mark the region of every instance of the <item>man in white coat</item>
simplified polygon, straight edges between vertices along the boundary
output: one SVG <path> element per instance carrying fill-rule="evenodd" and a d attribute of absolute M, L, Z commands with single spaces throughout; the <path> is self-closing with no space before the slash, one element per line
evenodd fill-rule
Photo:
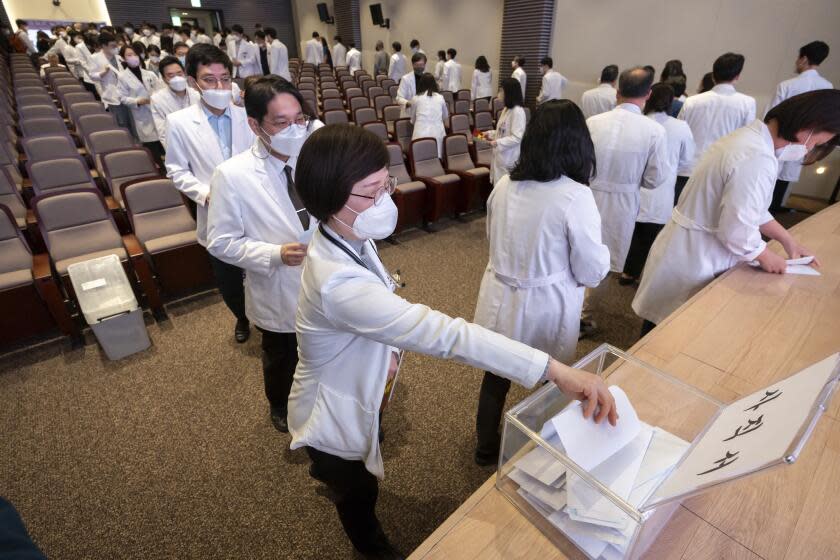
<path fill-rule="evenodd" d="M 347 47 L 343 44 L 342 39 L 339 35 L 334 36 L 335 43 L 332 49 L 332 58 L 334 67 L 346 67 L 347 63 L 346 59 L 347 55 Z"/>
<path fill-rule="evenodd" d="M 412 57 L 412 65 L 413 71 L 402 76 L 399 83 L 396 99 L 397 103 L 402 107 L 402 117 L 409 116 L 409 110 L 411 103 L 417 92 L 417 83 L 422 76 L 425 70 L 426 60 L 425 54 L 419 53 L 415 53 Z"/>
<path fill-rule="evenodd" d="M 586 118 L 609 111 L 616 107 L 617 91 L 615 88 L 619 70 L 617 65 L 608 65 L 602 70 L 599 86 L 584 92 L 581 99 L 581 108 Z"/>
<path fill-rule="evenodd" d="M 684 103 L 678 117 L 687 122 L 692 131 L 696 146 L 694 162 L 692 162 L 691 169 L 699 162 L 705 150 L 720 138 L 752 122 L 756 116 L 756 103 L 754 98 L 736 91 L 735 85 L 742 71 L 745 60 L 744 56 L 736 53 L 726 53 L 716 59 L 713 66 L 713 74 L 715 85 L 710 91 L 688 97 Z"/>
<path fill-rule="evenodd" d="M 266 41 L 268 52 L 269 73 L 278 75 L 291 82 L 291 76 L 289 68 L 288 49 L 278 38 L 276 29 L 272 27 L 266 27 L 264 30 L 266 37 Z"/>
<path fill-rule="evenodd" d="M 408 63 L 406 57 L 401 51 L 401 43 L 396 41 L 391 44 L 395 54 L 391 55 L 388 73 L 388 77 L 395 81 L 399 81 L 402 76 L 408 71 Z"/>
<path fill-rule="evenodd" d="M 168 56 L 161 60 L 159 67 L 161 78 L 167 87 L 161 88 L 151 95 L 151 109 L 158 135 L 164 148 L 166 148 L 167 124 L 167 119 L 170 114 L 200 103 L 200 95 L 198 91 L 188 86 L 185 71 L 179 60 L 173 56 Z"/>
<path fill-rule="evenodd" d="M 537 98 L 537 103 L 540 104 L 550 100 L 557 100 L 562 99 L 564 89 L 568 81 L 563 75 L 553 69 L 553 61 L 551 57 L 543 57 L 540 62 L 540 69 L 543 75 L 542 79 L 541 88 Z"/>
<path fill-rule="evenodd" d="M 350 48 L 347 53 L 347 65 L 349 72 L 353 75 L 355 71 L 361 69 L 361 53 L 356 47 L 355 43 L 351 42 L 350 44 Z"/>
<path fill-rule="evenodd" d="M 259 52 L 259 48 L 254 44 L 244 39 L 243 34 L 243 28 L 239 25 L 232 26 L 231 40 L 229 43 L 228 54 L 231 58 L 232 63 L 234 67 L 234 78 L 245 78 L 252 75 L 262 75 Z"/>
<path fill-rule="evenodd" d="M 98 42 L 102 49 L 91 57 L 91 67 L 89 74 L 92 80 L 97 84 L 100 97 L 106 109 L 114 115 L 117 123 L 128 130 L 135 136 L 133 123 L 128 107 L 121 104 L 118 88 L 118 73 L 123 69 L 122 60 L 118 53 L 116 38 L 111 34 L 103 32 L 98 37 Z"/>
<path fill-rule="evenodd" d="M 644 68 L 636 67 L 623 71 L 619 79 L 618 106 L 611 111 L 586 119 L 596 152 L 597 172 L 590 185 L 601 216 L 602 234 L 603 241 L 610 249 L 612 272 L 622 272 L 640 205 L 640 188 L 654 189 L 663 184 L 670 174 L 665 129 L 658 123 L 645 117 L 641 112 L 646 100 L 649 96 L 654 76 Z"/>
<path fill-rule="evenodd" d="M 756 261 L 768 273 L 785 273 L 786 259 L 767 247 L 763 237 L 778 240 L 790 259 L 814 254 L 800 244 L 767 212 L 781 161 L 799 161 L 808 153 L 807 163 L 811 163 L 831 153 L 830 142 L 836 142 L 840 129 L 840 90 L 819 90 L 801 94 L 782 102 L 766 115 L 763 122 L 758 120 L 722 138 L 711 146 L 695 168 L 669 222 L 654 242 L 639 287 L 632 304 L 634 311 L 645 320 L 643 335 L 664 319 L 719 275 L 740 263 Z"/>
<path fill-rule="evenodd" d="M 783 101 L 795 95 L 809 91 L 821 89 L 833 89 L 832 83 L 819 74 L 817 68 L 827 57 L 829 53 L 829 47 L 824 41 L 813 41 L 800 48 L 795 64 L 797 76 L 780 83 L 769 106 L 768 111 Z M 770 213 L 776 213 L 785 210 L 783 206 L 786 200 L 789 189 L 790 183 L 798 181 L 801 173 L 801 162 L 791 161 L 781 163 L 779 173 L 770 207 Z"/>
<path fill-rule="evenodd" d="M 526 98 L 527 75 L 523 67 L 526 62 L 525 57 L 516 55 L 511 62 L 511 66 L 513 70 L 511 76 L 519 82 L 521 87 L 523 100 Z"/>
<path fill-rule="evenodd" d="M 305 43 L 304 52 L 304 61 L 311 64 L 318 65 L 323 62 L 323 46 L 321 42 L 319 32 L 312 32 L 312 38 Z"/>
<path fill-rule="evenodd" d="M 220 49 L 212 45 L 200 44 L 193 47 L 188 51 L 186 68 L 190 85 L 200 92 L 202 98 L 200 103 L 169 115 L 167 119 L 167 150 L 166 161 L 167 175 L 184 195 L 196 204 L 197 240 L 203 246 L 207 247 L 207 212 L 211 196 L 209 182 L 216 167 L 225 160 L 250 148 L 254 140 L 254 134 L 248 125 L 245 110 L 232 103 L 232 65 L 228 56 Z M 235 339 L 241 343 L 248 341 L 250 326 L 245 310 L 243 279 L 243 271 L 210 255 L 215 277 L 225 303 L 237 319 L 234 331 Z"/>
<path fill-rule="evenodd" d="M 461 89 L 461 65 L 456 61 L 457 51 L 453 48 L 449 48 L 447 51 L 447 62 L 444 64 L 442 81 L 443 85 L 443 90 L 455 93 Z"/>
<path fill-rule="evenodd" d="M 51 54 L 59 54 L 64 58 L 67 68 L 75 77 L 80 78 L 82 76 L 80 55 L 76 49 L 68 43 L 69 38 L 66 29 L 62 26 L 55 26 L 54 31 L 58 37 L 50 49 L 45 53 L 43 57 L 48 59 Z"/>
<path fill-rule="evenodd" d="M 297 346 L 295 324 L 301 270 L 309 237 L 317 224 L 303 208 L 294 186 L 294 169 L 300 149 L 309 134 L 324 125 L 303 112 L 303 97 L 291 83 L 276 76 L 265 76 L 250 84 L 246 91 L 246 107 L 248 123 L 256 138 L 253 146 L 219 165 L 211 180 L 210 187 L 213 200 L 208 216 L 208 251 L 215 257 L 229 264 L 246 270 L 245 291 L 245 307 L 248 318 L 262 334 L 262 363 L 265 393 L 269 402 L 271 422 L 279 432 L 288 432 L 287 403 L 297 361 Z"/>

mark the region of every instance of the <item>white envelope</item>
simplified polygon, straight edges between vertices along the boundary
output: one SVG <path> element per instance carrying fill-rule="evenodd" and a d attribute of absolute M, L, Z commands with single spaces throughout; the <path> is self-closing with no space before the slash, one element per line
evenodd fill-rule
<path fill-rule="evenodd" d="M 819 271 L 809 265 L 813 262 L 814 258 L 812 255 L 795 259 L 787 259 L 785 274 L 820 276 L 821 274 Z M 760 267 L 760 263 L 757 261 L 751 261 L 748 265 L 755 267 Z"/>
<path fill-rule="evenodd" d="M 548 521 L 565 533 L 576 545 L 587 553 L 591 558 L 598 558 L 608 546 L 608 543 L 593 536 L 591 532 L 581 527 L 580 524 L 574 522 L 567 515 L 562 512 L 556 512 L 548 517 Z"/>
<path fill-rule="evenodd" d="M 564 477 L 566 470 L 564 466 L 545 450 L 538 446 L 518 460 L 515 466 L 543 484 L 557 488 L 561 487 L 565 479 Z"/>
<path fill-rule="evenodd" d="M 543 484 L 523 471 L 517 468 L 513 468 L 509 474 L 510 479 L 517 483 L 521 489 L 528 493 L 547 506 L 552 512 L 561 509 L 566 506 L 566 492 L 550 486 Z"/>
<path fill-rule="evenodd" d="M 690 445 L 680 438 L 658 427 L 654 427 L 652 440 L 643 461 L 637 477 L 633 485 L 634 489 L 653 479 L 658 478 L 676 464 Z"/>

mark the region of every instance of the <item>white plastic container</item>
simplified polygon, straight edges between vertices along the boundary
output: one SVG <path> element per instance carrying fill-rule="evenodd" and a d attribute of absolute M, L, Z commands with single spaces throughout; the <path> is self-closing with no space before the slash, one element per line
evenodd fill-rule
<path fill-rule="evenodd" d="M 114 254 L 73 264 L 68 267 L 68 273 L 83 315 L 109 359 L 116 360 L 148 348 L 151 343 L 144 323 L 143 316 L 119 258 Z"/>

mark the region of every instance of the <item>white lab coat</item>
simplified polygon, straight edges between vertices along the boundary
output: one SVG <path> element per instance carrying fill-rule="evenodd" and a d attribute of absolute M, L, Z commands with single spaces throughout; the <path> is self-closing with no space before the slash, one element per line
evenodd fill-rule
<path fill-rule="evenodd" d="M 98 90 L 98 85 L 92 78 L 90 74 L 90 69 L 93 67 L 94 63 L 92 56 L 85 42 L 77 43 L 75 47 L 79 54 L 80 67 L 82 74 L 81 78 L 82 78 L 84 82 L 97 86 L 97 92 Z"/>
<path fill-rule="evenodd" d="M 775 157 L 772 137 L 766 125 L 758 119 L 722 139 L 712 145 L 697 165 L 669 221 L 652 246 L 632 307 L 639 316 L 658 324 L 717 276 L 740 262 L 752 261 L 767 248 L 758 228 L 773 219 L 768 211 L 778 171 L 778 162 Z"/>
<path fill-rule="evenodd" d="M 147 47 L 152 45 L 160 47 L 160 36 L 152 34 L 147 37 L 143 36 L 139 41 Z"/>
<path fill-rule="evenodd" d="M 412 99 L 409 111 L 410 117 L 413 124 L 412 140 L 427 137 L 436 138 L 439 158 L 443 158 L 443 141 L 446 135 L 444 121 L 448 116 L 448 110 L 445 99 L 439 93 L 434 93 L 430 96 L 424 93 L 416 96 Z"/>
<path fill-rule="evenodd" d="M 216 167 L 224 161 L 223 153 L 216 134 L 210 124 L 202 103 L 189 107 L 171 114 L 167 117 L 166 160 L 167 176 L 173 181 L 176 188 L 197 204 L 197 240 L 203 246 L 207 246 L 207 202 L 210 192 L 209 182 Z M 255 137 L 247 122 L 247 118 L 244 108 L 230 104 L 231 126 L 231 157 L 250 148 Z"/>
<path fill-rule="evenodd" d="M 414 73 L 410 72 L 401 77 L 399 81 L 398 89 L 396 97 L 396 102 L 400 105 L 402 110 L 401 115 L 403 117 L 410 116 L 410 112 L 408 108 L 416 95 L 416 79 Z"/>
<path fill-rule="evenodd" d="M 398 82 L 402 76 L 407 73 L 409 67 L 407 58 L 400 52 L 396 52 L 391 56 L 388 73 L 388 77 Z"/>
<path fill-rule="evenodd" d="M 114 67 L 102 51 L 100 51 L 91 56 L 91 67 L 89 71 L 90 78 L 97 84 L 102 103 L 108 106 L 120 105 L 120 97 L 118 89 L 118 81 L 119 72 L 123 69 L 122 58 L 118 55 L 116 55 L 118 69 Z M 99 75 L 107 68 L 111 69 L 103 76 Z"/>
<path fill-rule="evenodd" d="M 693 160 L 694 148 L 694 143 L 690 128 L 685 122 L 670 116 L 665 112 L 647 114 L 649 118 L 662 125 L 665 130 L 666 150 L 669 167 L 669 175 L 657 189 L 640 189 L 640 209 L 636 221 L 646 223 L 665 224 L 669 221 L 674 205 L 674 197 L 676 177 L 684 172 Z"/>
<path fill-rule="evenodd" d="M 495 137 L 496 145 L 493 149 L 493 158 L 491 162 L 491 177 L 494 185 L 512 169 L 519 157 L 521 141 L 526 127 L 526 115 L 523 107 L 517 106 L 512 109 L 504 108 L 499 115 L 495 131 Z"/>
<path fill-rule="evenodd" d="M 527 74 L 521 67 L 517 67 L 510 76 L 520 82 L 523 100 L 526 96 Z"/>
<path fill-rule="evenodd" d="M 367 470 L 379 478 L 385 477 L 378 439 L 380 404 L 383 398 L 389 366 L 394 346 L 443 358 L 452 358 L 482 370 L 488 370 L 528 387 L 533 386 L 542 376 L 548 360 L 547 354 L 460 319 L 453 319 L 422 304 L 413 304 L 392 293 L 393 287 L 383 280 L 387 272 L 368 241 L 364 251 L 376 272 L 363 268 L 316 230 L 310 245 L 303 271 L 296 323 L 299 359 L 289 399 L 288 420 L 293 450 L 307 445 L 344 459 L 364 461 Z M 337 234 L 331 233 L 337 242 L 344 244 Z"/>
<path fill-rule="evenodd" d="M 586 119 L 593 116 L 610 111 L 615 108 L 617 101 L 617 90 L 608 83 L 602 83 L 597 87 L 586 91 L 582 94 L 581 103 L 581 109 Z"/>
<path fill-rule="evenodd" d="M 537 98 L 537 103 L 543 103 L 550 100 L 557 100 L 562 99 L 564 89 L 568 81 L 562 74 L 551 69 L 542 77 L 541 90 Z"/>
<path fill-rule="evenodd" d="M 688 97 L 681 108 L 678 118 L 687 122 L 692 131 L 696 147 L 694 161 L 691 166 L 692 170 L 709 147 L 720 138 L 752 122 L 756 117 L 756 103 L 754 98 L 736 91 L 733 84 L 717 84 L 713 89 L 703 93 Z"/>
<path fill-rule="evenodd" d="M 347 49 L 344 45 L 340 43 L 335 43 L 332 49 L 332 55 L 334 68 L 340 66 L 347 67 L 347 62 L 346 58 L 347 56 Z"/>
<path fill-rule="evenodd" d="M 260 48 L 254 43 L 248 42 L 243 38 L 238 45 L 233 40 L 232 44 L 236 54 L 231 58 L 235 58 L 243 64 L 235 69 L 234 77 L 245 78 L 254 75 L 262 75 L 263 73 L 260 58 Z"/>
<path fill-rule="evenodd" d="M 610 249 L 612 271 L 621 272 L 628 252 L 640 204 L 640 188 L 653 189 L 660 187 L 672 174 L 667 155 L 667 146 L 664 128 L 656 122 L 643 116 L 639 107 L 634 104 L 623 103 L 611 111 L 586 119 L 595 150 L 597 166 L 596 174 L 590 185 L 601 216 L 602 240 Z"/>
<path fill-rule="evenodd" d="M 182 97 L 177 96 L 169 87 L 164 84 L 160 89 L 152 94 L 151 99 L 151 110 L 158 136 L 165 149 L 166 147 L 167 123 L 168 115 L 185 108 L 200 103 L 200 93 L 189 86 L 186 90 L 186 95 Z"/>
<path fill-rule="evenodd" d="M 281 261 L 280 248 L 283 244 L 299 242 L 305 231 L 288 194 L 286 176 L 282 171 L 283 163 L 267 153 L 260 140 L 256 139 L 253 147 L 218 165 L 210 182 L 211 196 L 207 224 L 208 252 L 220 260 L 246 270 L 245 281 L 245 309 L 248 319 L 260 328 L 273 332 L 294 332 L 302 266 L 287 266 Z M 317 228 L 317 220 L 311 217 L 309 229 Z M 290 158 L 289 164 L 293 169 L 297 158 Z"/>
<path fill-rule="evenodd" d="M 216 32 L 213 36 L 213 44 L 218 47 L 222 44 L 223 38 L 221 34 Z"/>
<path fill-rule="evenodd" d="M 443 90 L 455 93 L 461 89 L 461 65 L 454 59 L 450 59 L 446 61 L 443 70 Z"/>
<path fill-rule="evenodd" d="M 195 39 L 195 43 L 198 44 L 213 44 L 212 40 L 208 35 L 204 34 L 198 34 Z"/>
<path fill-rule="evenodd" d="M 575 354 L 585 287 L 596 287 L 609 271 L 610 251 L 601 241 L 600 216 L 589 188 L 566 177 L 549 182 L 517 181 L 504 177 L 494 188 L 487 202 L 487 234 L 490 245 L 489 262 L 483 276 L 476 306 L 474 322 L 494 331 L 544 351 L 560 361 L 571 363 Z"/>
<path fill-rule="evenodd" d="M 78 78 L 83 78 L 83 71 L 81 67 L 82 63 L 78 50 L 66 42 L 64 38 L 59 37 L 49 51 L 44 56 L 46 59 L 51 53 L 59 54 L 64 57 L 66 65 L 71 73 Z"/>
<path fill-rule="evenodd" d="M 120 102 L 129 108 L 133 119 L 138 138 L 142 142 L 153 142 L 159 140 L 158 134 L 150 104 L 138 105 L 138 101 L 142 99 L 151 99 L 152 94 L 156 92 L 162 82 L 154 72 L 141 68 L 142 83 L 127 67 L 118 74 L 118 87 Z"/>
<path fill-rule="evenodd" d="M 323 46 L 320 39 L 313 38 L 305 42 L 304 46 L 305 62 L 317 65 L 323 62 Z"/>
<path fill-rule="evenodd" d="M 353 75 L 355 71 L 361 69 L 361 52 L 357 49 L 355 47 L 351 47 L 348 51 L 346 57 L 346 62 L 349 72 Z"/>
<path fill-rule="evenodd" d="M 816 69 L 809 69 L 799 74 L 795 77 L 784 81 L 779 84 L 777 88 L 774 96 L 767 109 L 767 112 L 774 107 L 783 101 L 798 94 L 821 89 L 833 89 L 833 84 L 818 73 Z M 802 165 L 801 162 L 782 162 L 780 166 L 779 180 L 794 182 L 799 180 Z"/>
<path fill-rule="evenodd" d="M 438 60 L 435 65 L 434 76 L 437 82 L 438 86 L 440 90 L 444 90 L 444 80 L 443 82 L 445 65 L 446 61 L 442 60 Z"/>
<path fill-rule="evenodd" d="M 494 93 L 492 74 L 492 70 L 487 72 L 482 72 L 476 69 L 473 73 L 471 84 L 471 99 L 473 100 L 481 98 L 493 97 Z"/>
<path fill-rule="evenodd" d="M 289 68 L 288 49 L 283 43 L 275 38 L 268 47 L 268 55 L 269 73 L 279 75 L 287 80 L 291 81 L 291 76 Z"/>

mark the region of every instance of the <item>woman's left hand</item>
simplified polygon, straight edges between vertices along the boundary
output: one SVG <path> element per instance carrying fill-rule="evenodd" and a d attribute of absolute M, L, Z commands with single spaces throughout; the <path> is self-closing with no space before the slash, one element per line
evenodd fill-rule
<path fill-rule="evenodd" d="M 791 240 L 791 243 L 784 247 L 790 259 L 796 259 L 808 256 L 813 256 L 814 258 L 811 264 L 815 267 L 821 266 L 819 259 L 817 259 L 813 251 L 800 244 L 794 240 Z"/>
<path fill-rule="evenodd" d="M 615 426 L 618 420 L 615 401 L 613 396 L 608 389 L 602 378 L 594 374 L 567 366 L 551 358 L 546 378 L 556 384 L 560 390 L 576 399 L 584 401 L 583 410 L 585 418 L 594 417 L 594 422 L 599 423 L 607 418 L 610 424 Z"/>

